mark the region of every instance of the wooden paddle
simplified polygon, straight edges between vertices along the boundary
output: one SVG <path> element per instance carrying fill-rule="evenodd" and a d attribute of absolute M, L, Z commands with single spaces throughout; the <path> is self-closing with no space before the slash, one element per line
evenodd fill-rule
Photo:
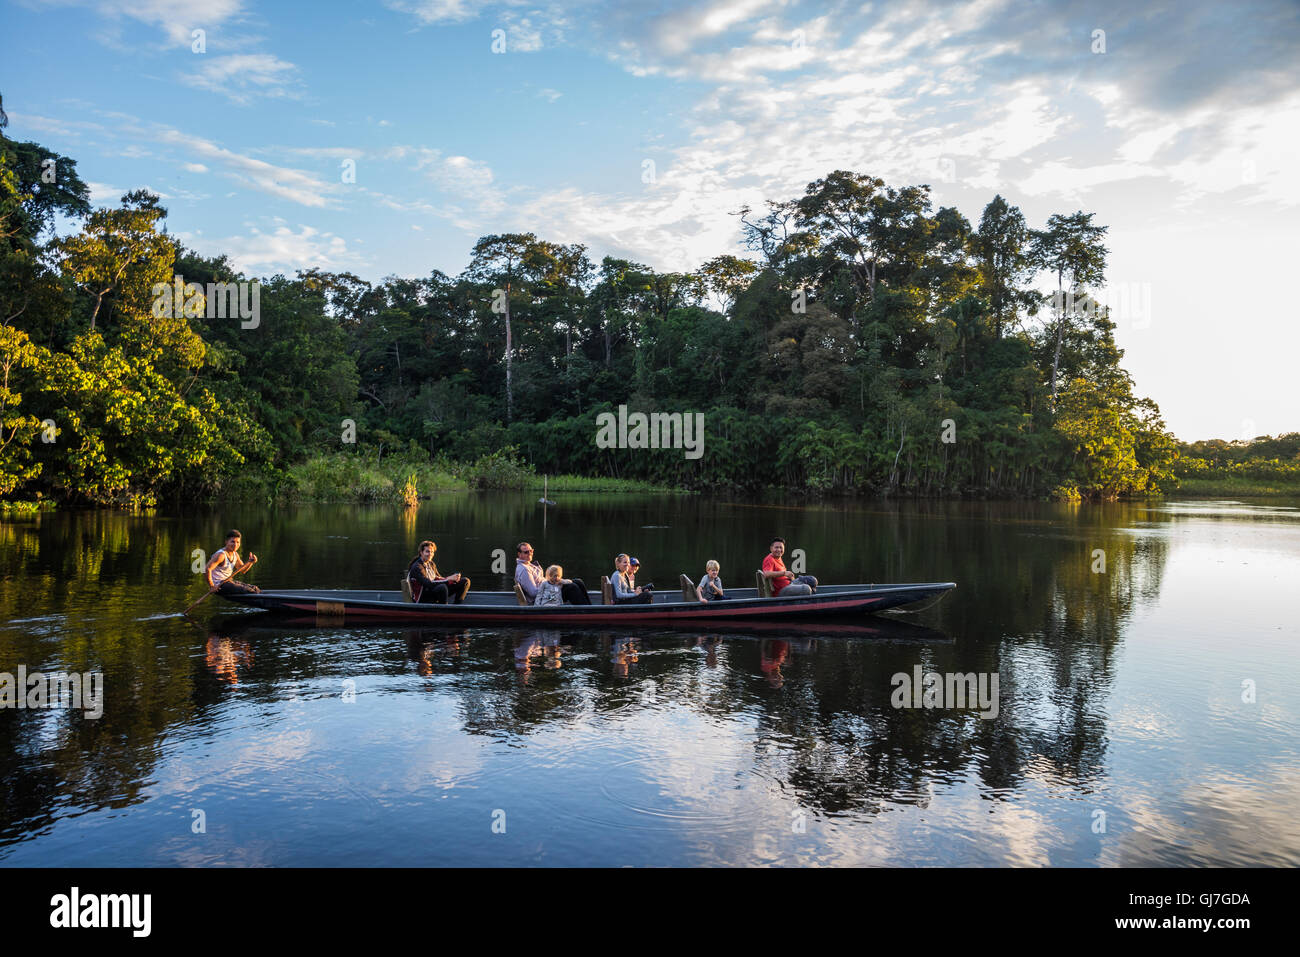
<path fill-rule="evenodd" d="M 217 589 L 214 587 L 207 592 L 182 612 L 183 615 L 187 615 L 199 604 L 215 593 Z"/>

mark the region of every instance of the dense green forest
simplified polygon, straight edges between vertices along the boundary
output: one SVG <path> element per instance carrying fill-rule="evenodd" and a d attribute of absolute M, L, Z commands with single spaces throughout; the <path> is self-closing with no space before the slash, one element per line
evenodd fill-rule
<path fill-rule="evenodd" d="M 199 286 L 246 281 L 224 256 L 207 259 L 169 237 L 157 195 L 131 191 L 113 208 L 92 209 L 74 159 L 0 134 L 0 497 L 106 504 L 149 504 L 164 498 L 199 500 L 246 494 L 291 496 L 303 462 L 344 470 L 387 457 L 462 474 L 562 473 L 644 480 L 688 489 L 787 489 L 831 493 L 1116 498 L 1171 488 L 1179 449 L 1152 400 L 1134 394 L 1107 312 L 1086 297 L 1106 283 L 1106 229 L 1084 211 L 1051 216 L 1040 230 L 998 195 L 974 225 L 954 208 L 933 209 L 927 185 L 895 187 L 858 172 L 832 171 L 796 197 L 737 212 L 737 235 L 752 256 L 719 255 L 690 272 L 664 272 L 523 233 L 480 238 L 463 273 L 370 281 L 313 269 L 261 279 L 256 323 L 213 310 L 191 287 L 168 309 L 174 277 Z M 601 448 L 596 442 L 597 416 L 622 406 L 634 411 L 704 413 L 705 443 L 698 459 L 673 449 Z"/>
<path fill-rule="evenodd" d="M 1274 437 L 1263 436 L 1250 440 L 1207 440 L 1179 444 L 1180 457 L 1174 466 L 1182 489 L 1190 493 L 1219 495 L 1300 494 L 1300 431 Z"/>

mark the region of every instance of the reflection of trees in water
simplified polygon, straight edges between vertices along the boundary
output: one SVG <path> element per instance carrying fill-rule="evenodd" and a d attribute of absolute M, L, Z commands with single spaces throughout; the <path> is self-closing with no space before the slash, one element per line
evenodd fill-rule
<path fill-rule="evenodd" d="M 1034 512 L 1014 516 L 1000 528 L 982 523 L 953 550 L 964 555 L 963 601 L 942 606 L 937 617 L 942 628 L 958 637 L 957 649 L 962 667 L 947 670 L 998 671 L 1000 682 L 1000 715 L 996 720 L 977 723 L 971 745 L 990 759 L 980 765 L 980 777 L 990 789 L 1015 787 L 1027 776 L 1058 775 L 1087 784 L 1103 773 L 1107 739 L 1106 712 L 1115 675 L 1115 651 L 1135 610 L 1157 600 L 1169 549 L 1166 538 L 1143 527 L 1142 516 L 1133 506 L 1063 508 L 1051 521 Z M 1104 554 L 1104 572 L 1093 571 L 1100 565 L 1098 549 Z"/>
<path fill-rule="evenodd" d="M 18 663 L 41 673 L 101 672 L 104 676 L 102 717 L 92 720 L 75 710 L 7 710 L 0 714 L 0 841 L 17 839 L 46 827 L 71 809 L 136 804 L 158 754 L 156 741 L 168 728 L 194 719 L 194 631 L 184 622 L 143 624 L 139 617 L 157 609 L 141 608 L 140 594 L 162 580 L 175 583 L 163 593 L 175 596 L 173 612 L 188 604 L 185 587 L 191 584 L 189 545 L 177 537 L 176 523 L 156 519 L 152 514 L 102 510 L 80 510 L 40 514 L 0 526 L 0 620 L 27 619 L 0 632 L 0 670 L 15 672 Z"/>
<path fill-rule="evenodd" d="M 1106 710 L 1114 678 L 1115 649 L 1133 612 L 1157 597 L 1169 544 L 1124 507 L 1084 508 L 926 503 L 853 509 L 731 509 L 694 502 L 671 506 L 684 516 L 674 528 L 627 532 L 636 523 L 665 524 L 650 507 L 642 517 L 611 497 L 607 502 L 551 510 L 550 542 L 534 540 L 544 560 L 565 560 L 583 541 L 597 576 L 614 553 L 653 537 L 655 565 L 695 573 L 706 557 L 719 557 L 728 580 L 745 580 L 742 556 L 762 556 L 753 527 L 775 524 L 828 580 L 956 580 L 960 590 L 923 617 L 957 640 L 950 645 L 827 638 L 812 644 L 792 636 L 560 632 L 544 638 L 525 632 L 420 629 L 403 633 L 413 669 L 426 677 L 455 671 L 455 682 L 429 682 L 429 692 L 458 696 L 469 733 L 522 736 L 587 715 L 601 717 L 667 702 L 725 722 L 755 716 L 755 762 L 811 806 L 835 811 L 923 801 L 950 781 L 976 776 L 990 790 L 1015 787 L 1028 777 L 1052 774 L 1088 785 L 1102 770 L 1106 752 Z M 0 714 L 0 841 L 46 827 L 64 810 L 136 802 L 159 752 L 156 742 L 169 728 L 208 722 L 229 696 L 278 702 L 286 682 L 348 673 L 321 633 L 272 629 L 238 636 L 225 624 L 200 636 L 186 623 L 141 623 L 143 587 L 158 599 L 159 611 L 180 610 L 196 596 L 190 549 L 216 547 L 225 524 L 218 516 L 181 523 L 117 512 L 76 512 L 0 524 L 0 613 L 9 619 L 40 616 L 49 620 L 0 631 L 0 671 L 22 663 L 51 670 L 105 672 L 105 716 L 93 722 L 76 713 L 17 711 Z M 389 510 L 339 510 L 263 512 L 243 533 L 262 556 L 261 582 L 330 567 L 341 579 L 311 584 L 346 585 L 351 562 L 393 552 L 393 586 L 415 542 L 358 548 L 358 539 L 392 540 L 440 525 L 474 528 L 475 543 L 440 541 L 440 549 L 478 581 L 475 566 L 460 559 L 474 546 L 484 567 L 492 548 L 534 536 L 534 497 L 449 496 L 421 504 L 418 521 L 405 530 Z M 891 676 L 919 664 L 938 672 L 998 672 L 1001 715 L 987 722 L 970 712 L 892 709 Z M 718 531 L 701 545 L 692 516 L 718 514 Z M 1091 572 L 1095 548 L 1106 552 L 1106 574 Z M 321 544 L 340 527 L 349 538 Z"/>
<path fill-rule="evenodd" d="M 657 698 L 723 718 L 756 714 L 755 761 L 768 774 L 786 782 L 803 803 L 832 813 L 902 804 L 926 805 L 935 789 L 975 776 L 993 795 L 1045 774 L 1087 787 L 1103 772 L 1107 740 L 1106 711 L 1114 678 L 1116 648 L 1136 607 L 1156 599 L 1169 548 L 1162 538 L 1114 529 L 1114 517 L 1086 510 L 1069 522 L 1035 516 L 1009 522 L 1010 535 L 987 523 L 936 523 L 915 546 L 957 557 L 962 600 L 945 602 L 931 616 L 956 642 L 798 640 L 792 637 L 724 637 L 703 654 L 656 654 L 652 649 L 706 647 L 707 637 L 653 634 L 630 644 L 642 653 L 629 656 L 624 638 L 570 636 L 580 666 L 567 675 L 568 698 L 501 689 L 516 702 L 479 710 L 478 729 L 528 734 L 557 714 L 572 717 L 575 704 L 602 714 L 640 705 L 638 685 L 653 681 Z M 918 663 L 927 672 L 999 675 L 998 717 L 983 720 L 977 709 L 894 709 L 890 702 L 893 674 L 911 674 Z M 1093 573 L 1093 549 L 1105 550 L 1106 573 Z M 718 671 L 708 666 L 722 658 L 728 666 Z"/>

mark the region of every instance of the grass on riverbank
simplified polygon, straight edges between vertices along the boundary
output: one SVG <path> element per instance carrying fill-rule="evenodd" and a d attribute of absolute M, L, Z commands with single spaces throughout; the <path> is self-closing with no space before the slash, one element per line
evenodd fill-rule
<path fill-rule="evenodd" d="M 680 494 L 693 494 L 688 491 L 673 487 L 654 484 L 646 481 L 605 477 L 592 477 L 572 475 L 550 475 L 548 479 L 549 492 L 630 492 Z M 527 486 L 530 490 L 541 491 L 544 487 L 543 476 L 535 476 Z"/>
<path fill-rule="evenodd" d="M 1300 497 L 1300 481 L 1256 478 L 1240 476 L 1222 476 L 1220 477 L 1181 477 L 1178 488 L 1169 490 L 1170 495 L 1206 496 L 1277 496 Z"/>
<path fill-rule="evenodd" d="M 436 493 L 475 490 L 522 490 L 555 493 L 596 492 L 676 493 L 682 490 L 642 481 L 571 475 L 539 476 L 505 451 L 486 456 L 474 463 L 432 462 L 394 455 L 378 461 L 349 452 L 322 454 L 290 466 L 277 486 L 268 478 L 251 478 L 228 488 L 218 497 L 234 501 L 267 500 L 286 503 L 306 503 L 408 504 Z"/>

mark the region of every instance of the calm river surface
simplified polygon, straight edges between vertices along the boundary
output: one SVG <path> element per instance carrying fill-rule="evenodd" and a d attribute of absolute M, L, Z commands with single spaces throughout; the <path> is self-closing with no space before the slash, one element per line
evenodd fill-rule
<path fill-rule="evenodd" d="M 544 514 L 534 495 L 446 494 L 412 512 L 346 506 L 142 515 L 77 511 L 0 522 L 0 673 L 103 672 L 103 716 L 70 709 L 0 709 L 0 865 L 1300 865 L 1300 599 L 1300 503 L 1179 502 L 1091 507 L 995 503 L 868 503 L 768 506 L 687 497 L 566 495 Z M 716 557 L 727 586 L 750 586 L 771 534 L 782 534 L 823 582 L 957 581 L 958 589 L 919 614 L 879 616 L 858 633 L 811 627 L 726 632 L 295 627 L 211 598 L 186 619 L 177 613 L 202 593 L 192 551 L 216 549 L 232 524 L 262 560 L 249 580 L 264 587 L 394 587 L 421 538 L 436 539 L 440 569 L 467 573 L 478 590 L 508 588 L 510 577 L 493 571 L 493 551 L 527 538 L 544 564 L 559 563 L 594 588 L 620 549 L 633 553 L 661 592 Z M 997 674 L 997 717 L 969 708 L 894 708 L 892 677 L 923 672 Z"/>

